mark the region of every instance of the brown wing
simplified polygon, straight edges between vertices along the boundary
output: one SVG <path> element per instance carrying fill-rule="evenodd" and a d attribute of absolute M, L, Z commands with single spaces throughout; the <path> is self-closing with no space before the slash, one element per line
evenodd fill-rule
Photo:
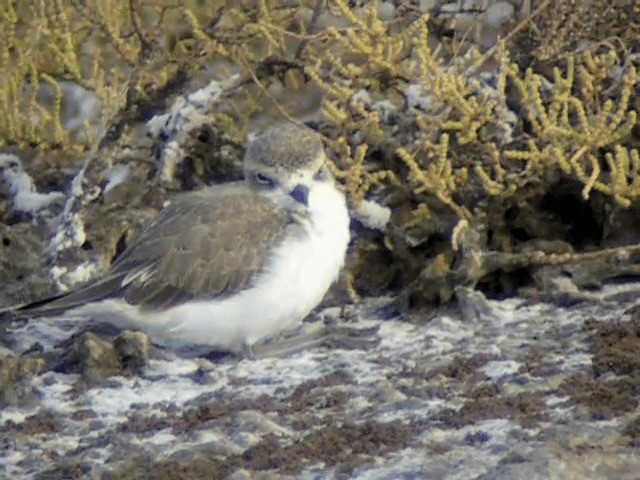
<path fill-rule="evenodd" d="M 269 248 L 283 236 L 289 221 L 286 213 L 264 198 L 237 186 L 210 188 L 184 196 L 163 212 L 156 222 L 144 232 L 136 243 L 117 260 L 110 271 L 116 274 L 125 273 L 124 297 L 129 303 L 155 306 L 161 303 L 180 303 L 182 298 L 212 298 L 236 292 L 248 286 L 252 276 L 262 268 L 264 259 Z"/>
<path fill-rule="evenodd" d="M 36 315 L 55 314 L 87 302 L 108 298 L 123 297 L 128 303 L 152 309 L 176 305 L 193 298 L 213 298 L 231 294 L 249 286 L 251 277 L 261 269 L 268 249 L 282 237 L 293 222 L 287 213 L 263 197 L 247 191 L 245 187 L 237 185 L 211 187 L 177 197 L 122 255 L 114 263 L 104 278 L 86 287 L 46 303 L 42 302 L 23 307 L 18 313 Z"/>

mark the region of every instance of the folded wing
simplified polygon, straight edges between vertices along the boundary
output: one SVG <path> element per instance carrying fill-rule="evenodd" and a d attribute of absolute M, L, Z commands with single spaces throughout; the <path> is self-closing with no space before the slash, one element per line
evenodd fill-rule
<path fill-rule="evenodd" d="M 129 303 L 147 309 L 160 309 L 180 304 L 191 299 L 208 299 L 230 295 L 249 286 L 252 278 L 262 268 L 269 249 L 285 235 L 294 222 L 290 215 L 265 197 L 255 194 L 239 184 L 212 187 L 178 196 L 115 262 L 103 278 L 85 287 L 70 293 L 17 308 L 14 313 L 20 316 L 55 315 L 85 303 L 110 298 L 122 298 Z"/>

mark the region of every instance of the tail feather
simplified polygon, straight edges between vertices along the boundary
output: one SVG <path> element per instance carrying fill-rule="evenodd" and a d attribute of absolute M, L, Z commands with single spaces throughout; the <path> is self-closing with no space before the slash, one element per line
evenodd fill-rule
<path fill-rule="evenodd" d="M 87 303 L 102 300 L 111 297 L 120 288 L 122 275 L 114 275 L 105 278 L 97 282 L 77 290 L 65 293 L 28 303 L 20 304 L 8 307 L 0 310 L 0 320 L 27 318 L 32 318 L 46 316 L 54 316 L 59 315 L 69 310 Z"/>

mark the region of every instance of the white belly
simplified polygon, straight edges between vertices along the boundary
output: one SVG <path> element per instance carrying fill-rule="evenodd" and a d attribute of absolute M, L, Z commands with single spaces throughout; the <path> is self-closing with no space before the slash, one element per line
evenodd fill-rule
<path fill-rule="evenodd" d="M 82 314 L 91 314 L 123 327 L 132 327 L 147 331 L 153 339 L 171 343 L 182 343 L 208 345 L 225 350 L 240 351 L 245 347 L 275 335 L 301 321 L 322 299 L 342 268 L 349 239 L 349 219 L 344 194 L 330 185 L 320 185 L 312 190 L 309 200 L 310 220 L 306 228 L 306 234 L 287 239 L 272 252 L 264 270 L 252 283 L 251 287 L 225 299 L 191 302 L 161 311 L 142 312 L 136 307 L 119 300 L 107 300 L 94 305 L 91 312 L 84 310 Z M 96 311 L 97 306 L 102 310 L 101 315 Z M 107 310 L 110 317 L 105 316 Z"/>

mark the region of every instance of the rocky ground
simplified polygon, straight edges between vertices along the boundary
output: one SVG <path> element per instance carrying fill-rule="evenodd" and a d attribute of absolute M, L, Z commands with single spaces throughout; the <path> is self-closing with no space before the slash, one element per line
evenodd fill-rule
<path fill-rule="evenodd" d="M 610 287 L 586 300 L 565 307 L 518 298 L 492 302 L 472 291 L 459 291 L 459 307 L 426 311 L 399 317 L 384 299 L 322 311 L 303 327 L 315 331 L 329 321 L 352 329 L 364 343 L 350 347 L 345 343 L 311 348 L 288 356 L 258 359 L 189 357 L 153 347 L 139 333 L 78 333 L 78 320 L 47 320 L 14 327 L 2 336 L 16 357 L 5 357 L 0 372 L 3 379 L 3 407 L 0 413 L 0 476 L 11 478 L 57 479 L 82 478 L 128 479 L 155 478 L 445 478 L 449 479 L 636 478 L 640 467 L 640 313 L 635 303 L 639 285 Z"/>
<path fill-rule="evenodd" d="M 477 291 L 457 288 L 455 301 L 444 307 L 408 308 L 410 298 L 378 298 L 319 310 L 301 329 L 314 335 L 326 327 L 348 333 L 295 353 L 251 359 L 177 352 L 157 347 L 140 332 L 118 332 L 68 317 L 13 324 L 0 314 L 0 477 L 40 479 L 362 478 L 491 479 L 637 479 L 640 475 L 640 283 L 600 286 L 604 282 L 639 277 L 637 210 L 621 210 L 596 197 L 587 209 L 572 178 L 569 191 L 554 187 L 547 199 L 560 219 L 534 209 L 507 209 L 519 220 L 510 225 L 505 212 L 504 234 L 524 236 L 535 223 L 533 241 L 560 228 L 587 258 L 590 247 L 631 247 L 556 270 L 530 267 L 537 287 L 526 289 L 511 277 L 513 288 L 484 292 L 527 295 L 490 301 Z M 94 154 L 66 160 L 59 152 L 7 146 L 0 153 L 0 307 L 38 299 L 99 276 L 173 194 L 211 183 L 238 179 L 242 148 L 210 115 L 242 81 L 215 82 L 205 76 L 183 84 L 181 93 L 156 111 L 143 95 L 144 119 L 117 118 Z M 432 11 L 432 30 L 446 39 L 459 34 L 488 49 L 543 2 L 489 1 L 480 9 L 470 2 L 411 2 L 407 13 Z M 389 218 L 379 193 L 363 222 L 365 232 L 357 232 L 349 261 L 366 267 L 348 269 L 358 293 L 402 292 L 395 275 L 409 264 L 393 264 L 380 232 Z M 443 245 L 453 243 L 450 220 L 429 218 L 413 230 L 409 259 L 425 281 L 411 283 L 413 297 L 447 299 L 433 277 L 452 288 L 465 282 L 449 282 L 438 268 L 440 259 L 448 266 L 455 261 L 439 254 Z M 584 43 L 583 36 L 603 31 L 607 39 L 633 34 L 602 1 L 604 25 L 586 22 L 598 31 L 585 31 L 560 1 L 557 14 L 540 23 L 538 57 L 548 48 Z M 97 95 L 72 82 L 61 83 L 70 107 L 61 120 L 72 133 L 99 116 Z M 320 96 L 316 88 L 283 95 L 305 111 L 292 108 L 296 116 L 318 121 Z M 407 87 L 407 106 L 424 108 L 430 97 Z M 394 20 L 394 2 L 381 2 L 379 16 Z M 368 274 L 376 288 L 358 288 Z M 485 210 L 500 219 L 500 205 Z M 346 302 L 333 294 L 331 306 Z M 414 209 L 417 200 L 411 197 L 405 205 Z M 265 117 L 250 128 L 271 122 Z M 588 242 L 607 237 L 610 243 Z"/>

